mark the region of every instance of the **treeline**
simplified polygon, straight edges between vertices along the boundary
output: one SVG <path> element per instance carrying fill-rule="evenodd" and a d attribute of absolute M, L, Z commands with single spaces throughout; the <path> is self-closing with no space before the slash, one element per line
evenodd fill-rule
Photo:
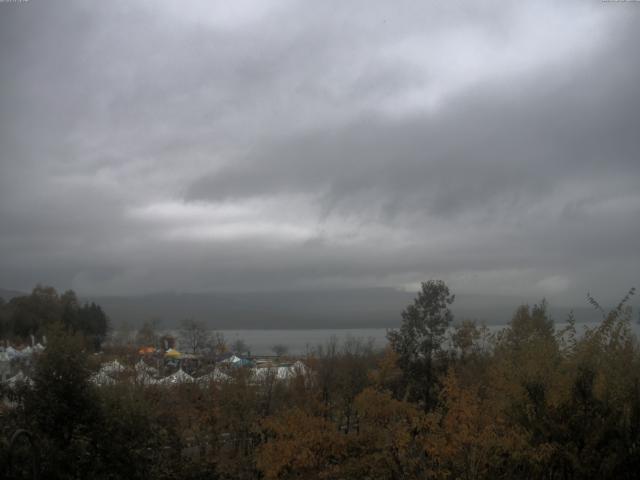
<path fill-rule="evenodd" d="M 0 298 L 0 338 L 23 342 L 30 342 L 32 336 L 40 340 L 50 327 L 57 324 L 62 325 L 69 334 L 79 333 L 92 341 L 92 346 L 98 349 L 105 338 L 109 327 L 109 320 L 102 308 L 93 302 L 81 304 L 73 290 L 69 290 L 60 295 L 53 287 L 38 285 L 32 291 L 30 295 L 14 297 L 7 302 Z"/>
<path fill-rule="evenodd" d="M 595 300 L 589 299 L 604 317 L 598 326 L 579 333 L 572 317 L 565 328 L 557 330 L 544 304 L 518 307 L 509 325 L 495 335 L 470 321 L 454 325 L 449 307 L 455 298 L 443 282 L 425 282 L 415 301 L 404 310 L 399 330 L 389 332 L 389 344 L 382 353 L 361 340 L 333 341 L 317 349 L 305 359 L 312 373 L 283 382 L 268 376 L 257 381 L 246 368 L 234 369 L 232 380 L 202 386 L 194 384 L 150 388 L 128 383 L 97 389 L 88 382 L 92 358 L 82 352 L 83 337 L 67 335 L 62 327 L 52 329 L 48 348 L 37 363 L 32 384 L 5 393 L 15 406 L 2 413 L 4 439 L 20 427 L 32 433 L 32 443 L 25 440 L 5 473 L 27 466 L 34 451 L 39 452 L 41 478 L 268 479 L 632 479 L 640 469 L 640 349 L 631 328 L 632 310 L 627 305 L 633 289 L 612 312 L 605 312 Z"/>

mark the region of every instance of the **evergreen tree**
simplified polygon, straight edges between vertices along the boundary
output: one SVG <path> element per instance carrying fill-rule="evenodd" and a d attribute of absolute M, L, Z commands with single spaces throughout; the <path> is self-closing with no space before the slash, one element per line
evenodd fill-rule
<path fill-rule="evenodd" d="M 388 332 L 387 337 L 392 347 L 398 355 L 398 363 L 404 374 L 408 394 L 410 399 L 422 402 L 425 409 L 432 407 L 435 400 L 436 366 L 437 356 L 441 349 L 445 334 L 453 319 L 453 315 L 449 307 L 453 303 L 455 296 L 451 294 L 446 284 L 440 280 L 431 280 L 422 283 L 421 289 L 413 303 L 402 312 L 403 321 L 399 330 L 392 330 Z"/>

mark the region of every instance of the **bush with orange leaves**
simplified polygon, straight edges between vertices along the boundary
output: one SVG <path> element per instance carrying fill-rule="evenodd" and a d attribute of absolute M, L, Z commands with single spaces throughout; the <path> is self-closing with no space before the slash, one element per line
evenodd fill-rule
<path fill-rule="evenodd" d="M 262 424 L 268 439 L 258 450 L 257 459 L 257 465 L 267 479 L 326 478 L 333 478 L 347 454 L 346 444 L 347 437 L 338 432 L 336 425 L 332 422 L 319 416 L 312 415 L 299 408 L 295 408 L 284 412 L 277 416 L 265 419 Z"/>

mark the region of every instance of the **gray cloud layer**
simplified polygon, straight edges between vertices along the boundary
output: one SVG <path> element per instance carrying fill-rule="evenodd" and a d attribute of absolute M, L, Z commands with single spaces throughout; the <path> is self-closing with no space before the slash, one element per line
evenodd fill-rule
<path fill-rule="evenodd" d="M 638 53 L 640 5 L 596 2 L 364 2 L 91 2 L 31 2 L 0 5 L 0 286 L 24 289 L 39 281 L 88 293 L 135 293 L 169 289 L 182 291 L 243 290 L 385 286 L 411 288 L 420 280 L 442 276 L 459 292 L 548 296 L 560 302 L 576 301 L 589 289 L 607 299 L 615 299 L 638 280 L 640 224 L 640 134 L 640 58 Z"/>

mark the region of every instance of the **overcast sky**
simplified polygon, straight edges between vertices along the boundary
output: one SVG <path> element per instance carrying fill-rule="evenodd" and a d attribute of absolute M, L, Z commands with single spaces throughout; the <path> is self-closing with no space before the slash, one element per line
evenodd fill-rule
<path fill-rule="evenodd" d="M 37 281 L 90 294 L 121 294 L 171 290 L 192 291 L 276 290 L 384 286 L 410 289 L 428 278 L 444 278 L 456 292 L 544 296 L 560 303 L 581 302 L 588 290 L 605 301 L 621 297 L 638 279 L 640 259 L 640 3 L 604 3 L 600 1 L 283 1 L 45 1 L 31 0 L 24 3 L 0 3 L 0 287 L 29 290 Z"/>

